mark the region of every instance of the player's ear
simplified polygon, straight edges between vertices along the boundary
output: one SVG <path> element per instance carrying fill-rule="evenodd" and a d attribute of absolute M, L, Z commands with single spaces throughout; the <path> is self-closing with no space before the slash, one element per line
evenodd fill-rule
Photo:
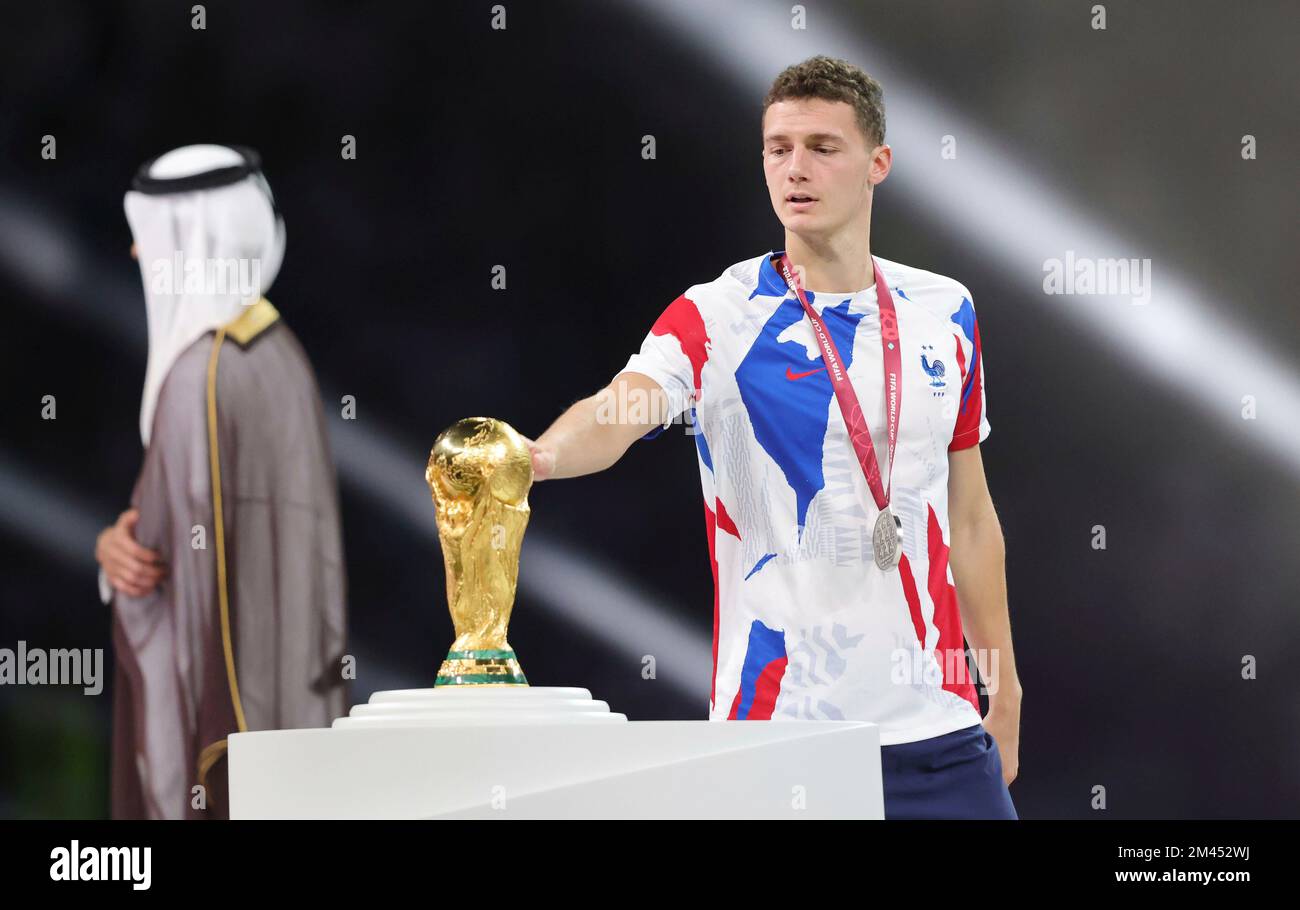
<path fill-rule="evenodd" d="M 872 154 L 872 163 L 869 171 L 870 177 L 874 178 L 874 183 L 879 184 L 887 177 L 892 167 L 892 148 L 885 143 L 875 149 Z"/>

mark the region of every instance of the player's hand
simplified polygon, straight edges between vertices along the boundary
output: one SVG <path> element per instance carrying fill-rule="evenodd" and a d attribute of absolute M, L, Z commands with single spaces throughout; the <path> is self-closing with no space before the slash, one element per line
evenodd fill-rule
<path fill-rule="evenodd" d="M 547 447 L 542 446 L 533 440 L 525 436 L 524 439 L 528 444 L 532 458 L 533 473 L 535 482 L 545 480 L 551 477 L 555 469 L 555 453 Z"/>
<path fill-rule="evenodd" d="M 138 509 L 128 509 L 121 514 L 115 524 L 103 530 L 97 537 L 95 551 L 96 558 L 113 588 L 128 595 L 139 597 L 151 593 L 165 576 L 165 567 L 158 553 L 137 543 L 134 530 L 139 518 Z"/>
<path fill-rule="evenodd" d="M 1018 705 L 1014 713 L 1010 709 L 1002 710 L 994 704 L 983 719 L 983 725 L 986 732 L 992 736 L 998 749 L 1001 762 L 1004 782 L 1008 787 L 1018 774 L 1018 754 L 1019 718 Z"/>

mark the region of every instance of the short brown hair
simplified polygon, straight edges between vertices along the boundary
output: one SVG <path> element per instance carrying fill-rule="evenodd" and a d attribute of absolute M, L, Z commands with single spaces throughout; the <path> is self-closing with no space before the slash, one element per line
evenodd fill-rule
<path fill-rule="evenodd" d="M 785 68 L 775 79 L 763 102 L 763 115 L 772 103 L 794 99 L 816 98 L 831 101 L 844 101 L 854 108 L 858 125 L 871 147 L 883 145 L 885 133 L 885 118 L 882 87 L 879 82 L 859 67 L 845 60 L 819 55 Z"/>

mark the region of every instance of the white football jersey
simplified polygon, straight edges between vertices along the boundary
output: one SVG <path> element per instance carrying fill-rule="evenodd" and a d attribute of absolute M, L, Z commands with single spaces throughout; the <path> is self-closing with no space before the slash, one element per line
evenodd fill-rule
<path fill-rule="evenodd" d="M 878 511 L 852 446 L 807 314 L 770 260 L 779 250 L 735 264 L 711 282 L 692 286 L 665 309 L 623 369 L 654 378 L 673 402 L 673 420 L 643 437 L 650 440 L 677 424 L 697 447 L 714 592 L 713 676 L 709 715 L 712 720 L 858 719 L 880 724 L 882 745 L 916 741 L 981 723 L 973 676 L 967 670 L 961 620 L 949 565 L 948 452 L 981 443 L 989 433 L 979 332 L 969 290 L 951 278 L 876 257 L 897 310 L 902 361 L 898 438 L 890 488 L 890 508 L 902 521 L 902 558 L 897 568 L 883 571 L 873 562 L 872 531 Z M 879 313 L 874 285 L 852 294 L 805 293 L 836 343 L 867 419 L 883 477 L 888 476 Z"/>

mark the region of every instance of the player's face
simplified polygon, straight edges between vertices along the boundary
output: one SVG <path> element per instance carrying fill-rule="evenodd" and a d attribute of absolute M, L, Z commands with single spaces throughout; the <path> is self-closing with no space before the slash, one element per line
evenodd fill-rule
<path fill-rule="evenodd" d="M 765 178 L 774 210 L 786 230 L 803 235 L 829 236 L 869 218 L 871 187 L 888 172 L 888 146 L 871 149 L 857 124 L 853 107 L 846 102 L 817 99 L 801 99 L 776 102 L 766 110 L 763 123 L 763 157 Z"/>

